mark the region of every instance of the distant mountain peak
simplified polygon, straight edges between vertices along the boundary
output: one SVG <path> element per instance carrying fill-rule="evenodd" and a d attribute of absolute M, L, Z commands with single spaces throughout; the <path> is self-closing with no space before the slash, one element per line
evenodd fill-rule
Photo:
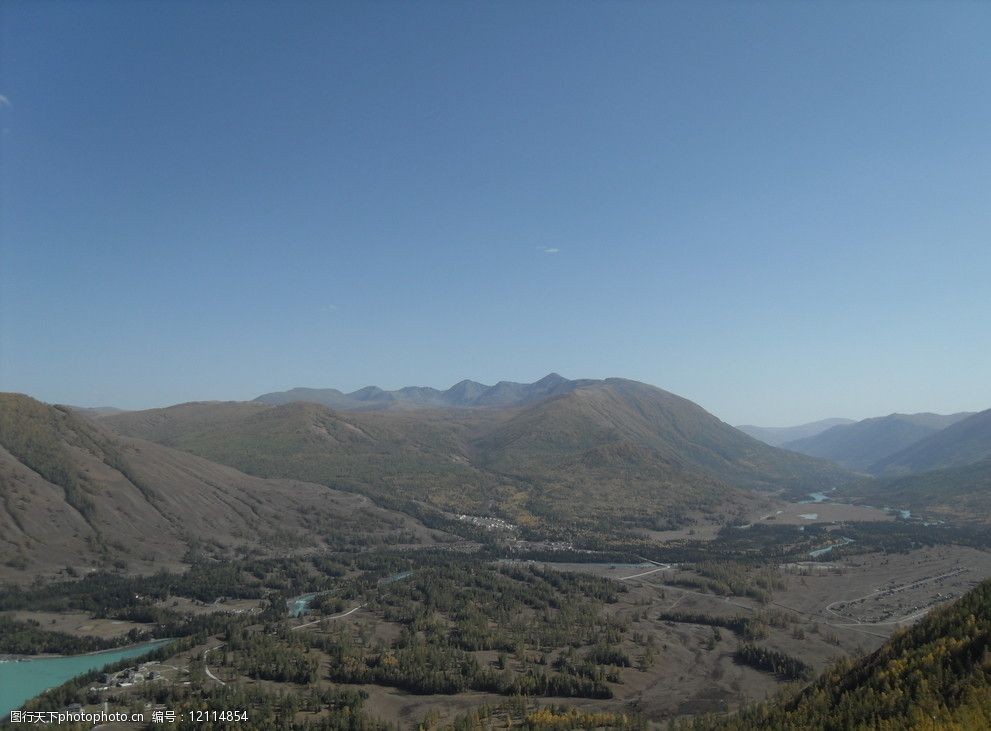
<path fill-rule="evenodd" d="M 991 409 L 972 414 L 962 413 L 943 418 L 949 421 L 943 428 L 935 430 L 929 435 L 910 444 L 899 451 L 886 455 L 871 466 L 871 472 L 878 474 L 899 474 L 932 470 L 964 467 L 991 458 Z M 915 416 L 934 416 L 927 414 Z"/>
<path fill-rule="evenodd" d="M 855 423 L 853 419 L 838 418 L 834 417 L 789 427 L 767 427 L 752 425 L 737 425 L 737 429 L 755 438 L 772 446 L 780 447 L 786 443 L 800 439 L 812 437 L 835 426 Z"/>
<path fill-rule="evenodd" d="M 212 424 L 192 413 L 186 430 L 153 414 L 133 414 L 110 418 L 110 426 L 133 436 L 184 443 L 209 458 L 260 461 L 282 477 L 297 477 L 309 469 L 337 482 L 339 474 L 361 475 L 360 481 L 344 482 L 373 497 L 393 495 L 395 480 L 401 479 L 408 498 L 443 510 L 482 511 L 524 515 L 538 525 L 599 525 L 619 519 L 625 527 L 643 528 L 642 514 L 664 515 L 705 506 L 731 506 L 733 510 L 765 498 L 753 491 L 800 487 L 804 492 L 836 486 L 853 477 L 834 465 L 763 444 L 729 426 L 694 402 L 656 387 L 627 379 L 588 381 L 549 377 L 532 384 L 502 381 L 492 386 L 468 382 L 444 391 L 412 388 L 393 391 L 392 403 L 349 401 L 350 413 L 338 413 L 316 404 L 297 403 L 272 407 L 260 402 L 216 408 Z M 458 413 L 427 410 L 431 408 L 459 408 Z M 499 489 L 512 483 L 514 490 Z"/>
<path fill-rule="evenodd" d="M 288 391 L 269 393 L 258 397 L 254 401 L 274 405 L 303 401 L 320 404 L 333 409 L 348 411 L 403 408 L 503 408 L 522 405 L 567 392 L 594 382 L 586 380 L 570 381 L 554 371 L 533 383 L 521 383 L 504 380 L 490 386 L 470 379 L 465 379 L 443 391 L 428 387 L 407 386 L 393 391 L 384 390 L 376 386 L 368 386 L 347 394 L 335 389 L 294 388 Z"/>
<path fill-rule="evenodd" d="M 807 455 L 829 460 L 849 469 L 865 472 L 877 473 L 886 459 L 939 432 L 968 417 L 969 413 L 942 415 L 927 412 L 914 414 L 894 413 L 885 416 L 869 418 L 850 424 L 837 425 L 811 436 L 784 443 L 781 447 Z"/>
<path fill-rule="evenodd" d="M 374 399 L 390 398 L 391 394 L 376 386 L 366 386 L 347 395 L 348 397 L 363 401 Z"/>

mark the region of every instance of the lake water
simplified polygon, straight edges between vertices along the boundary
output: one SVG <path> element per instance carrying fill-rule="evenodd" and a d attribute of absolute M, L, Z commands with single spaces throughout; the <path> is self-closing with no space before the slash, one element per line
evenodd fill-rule
<path fill-rule="evenodd" d="M 146 654 L 172 640 L 158 640 L 137 645 L 98 653 L 70 656 L 52 657 L 0 662 L 0 719 L 6 719 L 10 712 L 20 707 L 23 703 L 50 688 L 58 686 L 74 677 L 122 660 Z"/>
<path fill-rule="evenodd" d="M 380 581 L 380 583 L 387 584 L 403 580 L 407 578 L 412 575 L 413 571 L 404 571 L 392 575 Z"/>
<path fill-rule="evenodd" d="M 830 545 L 826 547 L 809 552 L 809 557 L 818 557 L 826 554 L 830 552 L 835 548 L 839 546 L 847 545 L 850 543 L 855 542 L 851 539 L 843 537 L 840 542 Z"/>
<path fill-rule="evenodd" d="M 306 594 L 289 601 L 288 605 L 290 617 L 298 618 L 306 614 L 310 604 L 317 595 L 318 594 L 313 593 L 309 594 Z"/>

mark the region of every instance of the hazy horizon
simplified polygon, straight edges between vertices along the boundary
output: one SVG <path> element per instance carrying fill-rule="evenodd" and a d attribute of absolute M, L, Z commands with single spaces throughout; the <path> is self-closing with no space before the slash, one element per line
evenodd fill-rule
<path fill-rule="evenodd" d="M 551 373 L 555 373 L 571 380 L 590 378 L 597 380 L 608 378 L 630 378 L 622 375 L 595 377 L 563 374 L 558 371 L 545 371 L 539 376 L 531 378 L 502 378 L 486 380 L 468 377 L 443 385 L 424 383 L 408 383 L 386 386 L 376 383 L 365 383 L 352 387 L 342 387 L 335 385 L 296 385 L 267 389 L 239 397 L 223 398 L 210 397 L 181 399 L 177 401 L 161 402 L 148 401 L 126 407 L 113 403 L 84 403 L 45 399 L 35 394 L 27 394 L 42 401 L 84 408 L 119 408 L 125 410 L 139 410 L 169 407 L 183 403 L 217 401 L 251 401 L 264 394 L 291 390 L 296 388 L 325 389 L 336 389 L 346 394 L 368 387 L 377 386 L 388 392 L 406 387 L 426 387 L 443 391 L 464 380 L 471 380 L 490 386 L 502 381 L 513 381 L 523 383 L 531 383 Z M 978 406 L 949 410 L 927 408 L 913 409 L 898 409 L 849 417 L 844 414 L 833 414 L 787 423 L 759 423 L 743 420 L 730 420 L 685 393 L 673 392 L 678 395 L 695 401 L 726 423 L 736 426 L 779 427 L 784 428 L 836 418 L 844 418 L 856 421 L 898 413 L 932 413 L 947 414 L 983 411 L 991 406 Z M 662 384 L 641 381 L 650 385 L 671 391 Z"/>
<path fill-rule="evenodd" d="M 0 12 L 0 660 L 0 726 L 35 721 L 242 729 L 538 729 L 765 731 L 776 728 L 991 727 L 991 678 L 985 656 L 991 613 L 991 3 L 663 0 L 653 2 L 313 0 L 5 0 Z"/>
<path fill-rule="evenodd" d="M 618 376 L 644 381 L 695 401 L 727 423 L 782 427 L 832 417 L 859 419 L 896 412 L 954 412 L 991 407 L 991 297 L 991 205 L 991 95 L 987 94 L 989 6 L 969 3 L 394 4 L 244 4 L 96 3 L 4 3 L 0 52 L 0 198 L 0 389 L 82 406 L 154 407 L 192 400 L 240 400 L 289 387 L 448 386 L 462 379 L 532 381 L 554 370 L 570 378 Z"/>

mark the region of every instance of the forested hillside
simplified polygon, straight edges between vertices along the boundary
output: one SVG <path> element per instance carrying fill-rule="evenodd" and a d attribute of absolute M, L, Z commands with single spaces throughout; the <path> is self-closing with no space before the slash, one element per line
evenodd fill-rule
<path fill-rule="evenodd" d="M 479 440 L 479 449 L 485 462 L 507 472 L 524 470 L 529 466 L 539 469 L 573 468 L 577 464 L 623 469 L 624 464 L 637 463 L 694 471 L 736 487 L 765 488 L 838 484 L 846 478 L 845 472 L 826 462 L 807 458 L 765 444 L 728 425 L 689 400 L 653 386 L 625 379 L 609 378 L 522 410 Z"/>
<path fill-rule="evenodd" d="M 848 731 L 858 729 L 940 729 L 966 731 L 991 728 L 991 581 L 986 581 L 954 603 L 936 610 L 910 629 L 900 632 L 875 652 L 859 660 L 841 662 L 807 688 L 790 697 L 785 696 L 752 707 L 738 715 L 723 719 L 708 717 L 681 724 L 682 729 L 724 729 L 728 731 L 765 731 L 769 729 L 821 729 L 825 731 Z"/>
<path fill-rule="evenodd" d="M 276 406 L 230 403 L 187 404 L 163 409 L 117 415 L 103 420 L 122 433 L 156 441 L 265 477 L 291 477 L 361 491 L 385 505 L 411 511 L 420 503 L 451 512 L 503 516 L 518 524 L 556 529 L 617 527 L 638 528 L 665 525 L 690 510 L 735 509 L 760 497 L 754 490 L 785 488 L 821 489 L 844 482 L 848 475 L 834 465 L 768 446 L 721 422 L 695 403 L 653 387 L 619 378 L 590 382 L 534 404 L 502 409 L 419 409 L 340 413 L 309 402 Z"/>
<path fill-rule="evenodd" d="M 877 463 L 872 469 L 875 473 L 892 475 L 966 466 L 991 457 L 991 408 L 961 420 L 936 433 Z"/>
<path fill-rule="evenodd" d="M 851 487 L 850 491 L 859 501 L 874 504 L 882 503 L 892 507 L 907 509 L 934 518 L 939 517 L 956 521 L 976 523 L 991 523 L 991 458 L 979 462 L 959 467 L 910 474 L 899 477 L 880 478 Z"/>
<path fill-rule="evenodd" d="M 871 473 L 875 471 L 875 464 L 971 415 L 966 413 L 944 415 L 929 413 L 897 414 L 867 419 L 854 423 L 835 426 L 816 435 L 782 444 L 784 448 L 811 456 L 830 460 L 849 469 Z"/>

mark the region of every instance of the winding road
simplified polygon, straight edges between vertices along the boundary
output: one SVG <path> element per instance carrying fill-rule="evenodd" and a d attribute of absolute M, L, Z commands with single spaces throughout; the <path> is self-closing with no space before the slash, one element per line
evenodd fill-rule
<path fill-rule="evenodd" d="M 367 605 L 363 603 L 354 607 L 347 611 L 338 614 L 320 618 L 316 620 L 292 627 L 293 631 L 318 624 L 323 621 L 328 620 L 333 620 L 347 617 Z M 223 686 L 227 683 L 215 675 L 211 670 L 207 664 L 207 654 L 222 647 L 226 644 L 222 643 L 204 650 L 202 656 L 206 675 L 213 680 Z"/>
<path fill-rule="evenodd" d="M 218 683 L 223 686 L 227 684 L 222 680 L 220 678 L 213 674 L 206 662 L 207 654 L 212 651 L 223 647 L 226 643 L 222 643 L 214 647 L 205 649 L 202 656 L 206 675 Z"/>
<path fill-rule="evenodd" d="M 310 622 L 295 626 L 290 629 L 294 631 L 317 624 L 323 621 L 337 619 L 347 617 L 367 605 L 363 603 L 354 607 L 346 612 L 319 618 Z"/>
<path fill-rule="evenodd" d="M 968 571 L 965 567 L 936 576 L 926 578 L 889 588 L 880 588 L 865 595 L 851 599 L 834 601 L 825 607 L 825 611 L 848 622 L 832 626 L 852 627 L 861 626 L 881 626 L 892 625 L 915 620 L 923 616 L 935 607 L 938 603 L 904 616 L 880 622 L 850 622 L 850 618 L 841 614 L 833 608 L 841 604 L 846 605 L 863 601 L 880 594 L 894 594 L 943 579 L 952 577 Z"/>

